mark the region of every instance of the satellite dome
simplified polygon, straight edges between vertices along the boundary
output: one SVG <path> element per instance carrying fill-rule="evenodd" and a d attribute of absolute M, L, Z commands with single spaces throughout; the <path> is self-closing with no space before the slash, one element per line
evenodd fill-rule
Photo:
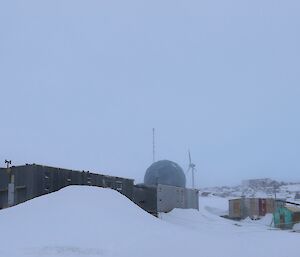
<path fill-rule="evenodd" d="M 144 184 L 147 185 L 156 185 L 160 184 L 173 186 L 180 187 L 185 187 L 186 183 L 186 178 L 184 173 L 182 169 L 177 163 L 167 160 L 162 160 L 154 163 L 147 169 L 145 175 L 144 180 Z"/>

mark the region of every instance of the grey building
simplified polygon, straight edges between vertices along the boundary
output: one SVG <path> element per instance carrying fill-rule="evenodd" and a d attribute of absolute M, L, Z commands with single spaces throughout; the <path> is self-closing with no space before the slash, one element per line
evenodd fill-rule
<path fill-rule="evenodd" d="M 52 167 L 33 164 L 32 165 L 14 166 L 8 169 L 6 168 L 0 168 L 0 209 L 15 205 L 39 196 L 56 191 L 70 185 L 79 185 L 94 186 L 106 188 L 107 187 L 116 190 L 130 199 L 133 199 L 133 188 L 134 180 L 93 173 L 86 171 L 78 171 Z M 11 194 L 9 192 L 10 185 L 13 185 Z M 9 203 L 10 195 L 11 195 L 11 203 Z"/>
<path fill-rule="evenodd" d="M 168 160 L 162 160 L 152 164 L 146 171 L 144 179 L 144 184 L 137 185 L 134 189 L 134 202 L 142 208 L 155 215 L 160 212 L 168 212 L 175 208 L 188 209 L 199 209 L 199 191 L 195 189 L 191 189 L 185 188 L 186 182 L 186 177 L 181 167 L 177 164 Z"/>
<path fill-rule="evenodd" d="M 15 205 L 42 195 L 54 192 L 71 185 L 93 186 L 113 189 L 124 195 L 143 209 L 148 212 L 156 216 L 160 212 L 168 212 L 175 208 L 189 208 L 198 209 L 198 190 L 185 188 L 185 176 L 181 168 L 175 163 L 168 161 L 161 161 L 150 166 L 146 173 L 144 184 L 134 185 L 134 180 L 130 179 L 93 173 L 86 171 L 78 171 L 33 164 L 29 165 L 15 166 L 8 168 L 0 168 L 0 209 L 10 207 Z"/>

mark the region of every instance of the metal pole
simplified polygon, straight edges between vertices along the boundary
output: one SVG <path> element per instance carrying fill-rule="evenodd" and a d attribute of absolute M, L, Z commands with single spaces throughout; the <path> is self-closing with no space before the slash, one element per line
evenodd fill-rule
<path fill-rule="evenodd" d="M 194 167 L 192 170 L 192 188 L 194 189 L 195 188 L 194 183 Z"/>
<path fill-rule="evenodd" d="M 15 177 L 10 167 L 11 163 L 12 163 L 11 160 L 5 160 L 5 162 L 7 165 L 7 172 L 9 176 L 8 193 L 8 202 L 7 202 L 9 207 L 13 206 L 15 202 L 14 197 L 15 199 Z"/>

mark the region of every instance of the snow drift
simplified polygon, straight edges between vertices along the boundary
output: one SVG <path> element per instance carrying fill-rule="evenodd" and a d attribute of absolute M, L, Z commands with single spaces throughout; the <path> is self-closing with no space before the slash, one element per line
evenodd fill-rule
<path fill-rule="evenodd" d="M 0 236 L 1 247 L 0 248 L 0 257 L 43 256 L 51 257 L 58 256 L 68 257 L 81 256 L 164 256 L 188 256 L 197 255 L 207 257 L 248 257 L 285 256 L 294 257 L 299 256 L 299 252 L 296 247 L 300 239 L 299 234 L 270 230 L 265 226 L 237 223 L 221 218 L 208 211 L 210 206 L 208 201 L 202 205 L 199 212 L 191 210 L 175 210 L 168 214 L 163 214 L 159 220 L 145 212 L 123 196 L 112 190 L 89 187 L 73 186 L 51 194 L 43 196 L 11 208 L 0 211 L 0 227 L 2 232 Z"/>

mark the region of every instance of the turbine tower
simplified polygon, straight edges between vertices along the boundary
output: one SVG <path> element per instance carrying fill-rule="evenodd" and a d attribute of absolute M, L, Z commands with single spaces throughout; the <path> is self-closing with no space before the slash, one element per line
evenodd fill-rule
<path fill-rule="evenodd" d="M 191 158 L 190 149 L 188 152 L 189 160 L 189 164 L 188 169 L 186 173 L 187 175 L 190 170 L 192 173 L 192 186 L 193 190 L 195 188 L 194 173 L 196 171 L 196 167 L 195 169 L 196 165 L 193 163 L 192 162 Z"/>

